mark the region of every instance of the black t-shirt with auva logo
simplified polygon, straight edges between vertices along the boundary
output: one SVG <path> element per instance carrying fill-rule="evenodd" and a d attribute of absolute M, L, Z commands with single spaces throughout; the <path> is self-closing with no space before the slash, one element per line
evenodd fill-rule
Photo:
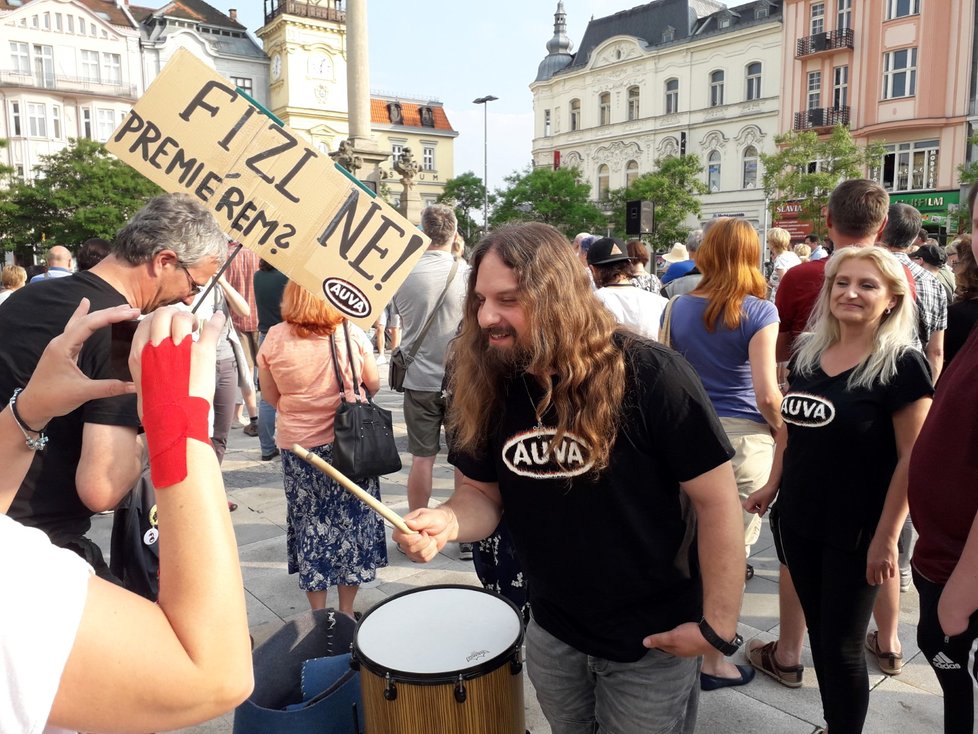
<path fill-rule="evenodd" d="M 448 459 L 465 475 L 478 481 L 499 483 L 506 517 L 528 584 L 534 619 L 547 631 L 584 653 L 621 662 L 636 661 L 648 651 L 641 645 L 643 637 L 700 619 L 702 600 L 692 512 L 679 487 L 679 482 L 692 479 L 727 461 L 734 454 L 697 375 L 683 358 L 658 344 L 629 338 L 624 345 L 628 385 L 621 421 L 608 468 L 596 479 L 590 473 L 590 448 L 577 436 L 565 436 L 551 458 L 548 448 L 554 434 L 555 416 L 550 411 L 537 428 L 533 407 L 540 398 L 540 389 L 532 378 L 519 377 L 506 384 L 506 399 L 485 455 L 478 458 L 453 451 Z"/>
<path fill-rule="evenodd" d="M 784 458 L 781 488 L 776 506 L 779 519 L 797 533 L 845 550 L 868 547 L 880 518 L 889 484 L 898 459 L 892 415 L 915 400 L 933 394 L 929 368 L 922 354 L 915 349 L 906 351 L 899 360 L 897 373 L 888 384 L 852 390 L 847 385 L 852 369 L 830 378 L 819 367 L 809 376 L 802 376 L 792 369 L 789 375 L 790 389 L 782 401 L 781 414 L 788 427 L 788 440 Z"/>

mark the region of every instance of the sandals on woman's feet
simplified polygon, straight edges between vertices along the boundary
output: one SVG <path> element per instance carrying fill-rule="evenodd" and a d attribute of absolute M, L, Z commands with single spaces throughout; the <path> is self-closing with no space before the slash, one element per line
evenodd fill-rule
<path fill-rule="evenodd" d="M 746 654 L 747 660 L 753 667 L 771 677 L 783 685 L 790 688 L 801 688 L 804 670 L 803 665 L 791 666 L 782 666 L 777 663 L 775 656 L 775 652 L 777 648 L 777 641 L 773 641 L 766 644 L 749 648 Z"/>
<path fill-rule="evenodd" d="M 874 631 L 866 635 L 866 649 L 876 657 L 880 669 L 885 675 L 894 676 L 898 675 L 902 672 L 903 662 L 902 653 L 884 652 L 880 650 L 878 642 L 878 631 Z"/>

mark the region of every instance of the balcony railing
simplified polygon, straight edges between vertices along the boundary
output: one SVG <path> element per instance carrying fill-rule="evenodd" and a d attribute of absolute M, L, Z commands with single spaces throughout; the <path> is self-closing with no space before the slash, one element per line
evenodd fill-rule
<path fill-rule="evenodd" d="M 845 48 L 854 49 L 854 34 L 852 28 L 846 28 L 821 33 L 798 39 L 796 43 L 796 56 L 800 57 L 831 50 Z"/>
<path fill-rule="evenodd" d="M 287 14 L 307 18 L 333 21 L 341 23 L 345 22 L 345 12 L 342 8 L 341 0 L 324 0 L 323 4 L 319 4 L 297 0 L 265 0 L 264 16 L 266 25 L 280 14 Z"/>
<path fill-rule="evenodd" d="M 817 108 L 795 113 L 793 130 L 797 131 L 820 128 L 833 127 L 839 124 L 849 126 L 850 108 L 847 106 L 838 108 Z"/>
<path fill-rule="evenodd" d="M 137 99 L 137 86 L 120 83 L 106 83 L 88 79 L 52 74 L 22 73 L 4 70 L 0 72 L 0 86 L 13 86 L 52 90 L 69 93 L 78 93 L 96 96 L 111 96 L 129 99 Z"/>

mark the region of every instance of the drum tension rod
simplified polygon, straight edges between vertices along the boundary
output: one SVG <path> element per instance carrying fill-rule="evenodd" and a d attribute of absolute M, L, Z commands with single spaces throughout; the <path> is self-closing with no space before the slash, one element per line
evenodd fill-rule
<path fill-rule="evenodd" d="M 463 676 L 460 674 L 457 679 L 454 691 L 455 700 L 459 703 L 465 703 L 467 696 L 466 689 L 463 680 Z"/>
<path fill-rule="evenodd" d="M 516 675 L 520 674 L 523 668 L 523 663 L 520 651 L 516 651 L 513 656 L 510 660 L 510 667 L 512 675 Z"/>
<path fill-rule="evenodd" d="M 388 701 L 393 701 L 397 699 L 397 688 L 392 678 L 390 673 L 386 673 L 385 678 L 384 698 Z"/>

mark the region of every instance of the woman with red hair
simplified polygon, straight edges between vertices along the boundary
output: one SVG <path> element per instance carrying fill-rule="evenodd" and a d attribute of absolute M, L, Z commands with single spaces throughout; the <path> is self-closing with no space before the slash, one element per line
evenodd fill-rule
<path fill-rule="evenodd" d="M 379 378 L 371 342 L 361 329 L 346 322 L 340 313 L 293 282 L 289 282 L 284 291 L 281 309 L 283 322 L 270 328 L 257 355 L 263 398 L 276 409 L 276 442 L 281 451 L 287 507 L 287 546 L 289 574 L 297 573 L 312 609 L 325 609 L 329 586 L 338 586 L 339 610 L 353 618 L 353 604 L 360 585 L 375 579 L 376 569 L 388 565 L 384 525 L 378 516 L 329 477 L 305 462 L 289 449 L 298 443 L 327 462 L 332 463 L 333 422 L 343 392 L 353 401 L 353 374 L 371 395 L 379 389 Z M 357 482 L 362 488 L 380 500 L 378 477 L 370 477 Z M 343 385 L 338 385 L 332 357 L 336 356 Z"/>
<path fill-rule="evenodd" d="M 765 299 L 768 287 L 758 267 L 761 243 L 752 225 L 744 219 L 720 218 L 710 225 L 697 252 L 697 267 L 704 276 L 694 291 L 674 299 L 669 313 L 671 346 L 687 358 L 699 375 L 735 452 L 733 466 L 741 499 L 763 486 L 769 475 L 774 455 L 774 432 L 783 424 L 779 413 L 782 396 L 777 384 L 775 350 L 779 319 L 775 306 Z M 750 666 L 734 666 L 718 652 L 704 656 L 700 686 L 705 690 L 745 684 L 754 677 Z M 760 517 L 744 512 L 745 546 L 747 554 L 760 533 Z M 752 574 L 752 566 L 748 566 L 748 579 Z"/>

